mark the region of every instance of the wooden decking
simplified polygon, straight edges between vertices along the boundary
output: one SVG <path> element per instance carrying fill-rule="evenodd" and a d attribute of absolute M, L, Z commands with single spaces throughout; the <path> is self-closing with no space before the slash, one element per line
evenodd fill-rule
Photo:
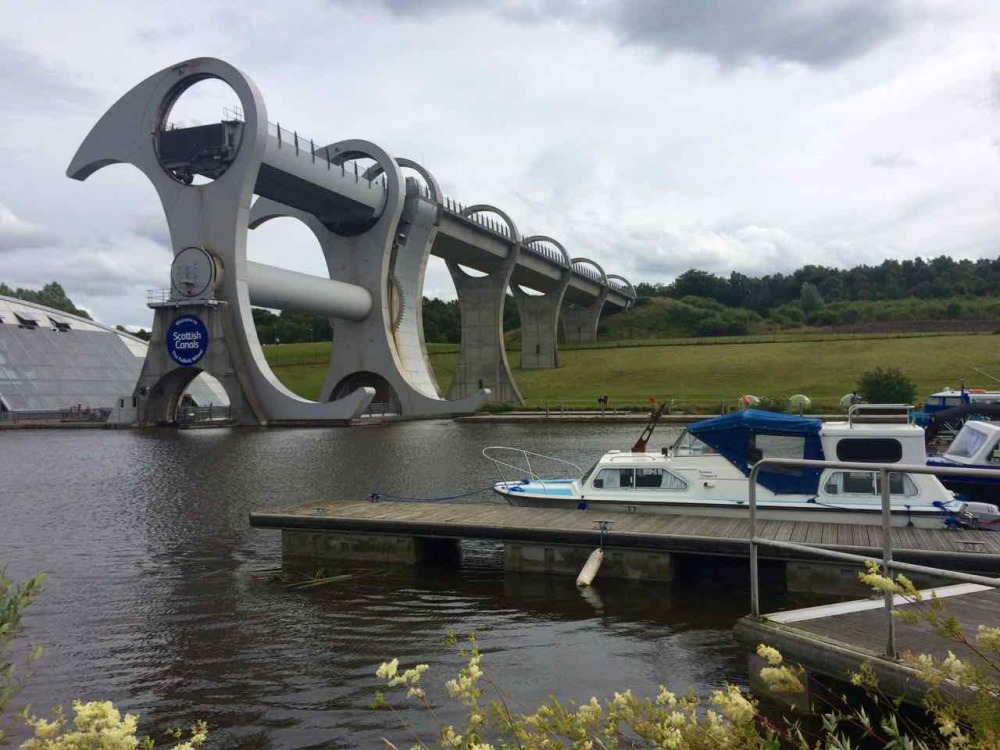
<path fill-rule="evenodd" d="M 884 692 L 918 703 L 928 686 L 902 660 L 886 657 L 887 635 L 886 614 L 883 601 L 879 599 L 852 602 L 770 614 L 759 619 L 743 618 L 736 626 L 735 635 L 752 650 L 762 642 L 777 648 L 789 663 L 802 665 L 809 673 L 844 682 L 866 662 L 873 667 Z M 934 589 L 949 615 L 955 616 L 969 639 L 973 641 L 980 625 L 1000 627 L 1000 590 L 973 584 L 961 584 Z M 926 624 L 909 625 L 896 618 L 896 653 L 929 654 L 941 660 L 949 651 L 977 666 L 982 666 L 981 659 L 961 644 L 933 633 Z M 903 610 L 916 606 L 896 596 L 895 606 Z M 932 594 L 930 590 L 923 593 L 928 600 Z"/>
<path fill-rule="evenodd" d="M 749 553 L 749 523 L 747 519 L 621 513 L 513 507 L 500 504 L 413 503 L 330 500 L 254 512 L 249 517 L 253 527 L 459 539 L 489 539 L 507 542 L 525 542 L 595 546 L 600 540 L 598 520 L 613 520 L 605 544 L 614 547 L 684 553 L 746 557 Z M 975 530 L 900 528 L 892 528 L 894 555 L 898 560 L 973 571 L 1000 572 L 1000 533 Z M 826 547 L 843 551 L 881 556 L 881 527 L 831 523 L 768 521 L 757 524 L 759 537 Z M 790 551 L 761 548 L 762 558 L 786 560 L 817 559 Z"/>

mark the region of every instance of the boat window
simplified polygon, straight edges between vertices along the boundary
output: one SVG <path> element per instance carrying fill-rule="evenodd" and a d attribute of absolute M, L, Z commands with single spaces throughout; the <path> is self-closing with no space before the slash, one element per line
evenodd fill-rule
<path fill-rule="evenodd" d="M 841 461 L 852 462 L 893 463 L 900 461 L 902 457 L 902 447 L 899 440 L 890 438 L 846 438 L 839 441 L 836 446 L 837 459 Z"/>
<path fill-rule="evenodd" d="M 602 469 L 598 474 L 594 483 L 594 487 L 602 487 L 606 489 L 632 488 L 634 484 L 634 469 L 630 468 L 624 468 L 622 469 Z"/>
<path fill-rule="evenodd" d="M 613 489 L 650 489 L 683 490 L 689 486 L 685 480 L 669 471 L 661 468 L 633 468 L 602 469 L 597 475 L 594 481 L 594 488 Z"/>
<path fill-rule="evenodd" d="M 804 437 L 757 434 L 753 438 L 748 454 L 748 464 L 752 465 L 761 459 L 774 458 L 800 459 L 804 458 L 805 441 Z M 798 475 L 801 470 L 797 467 L 790 467 L 778 465 L 768 467 L 766 471 L 778 473 Z"/>
<path fill-rule="evenodd" d="M 859 471 L 842 471 L 833 473 L 824 485 L 824 489 L 827 494 L 844 494 L 878 496 L 881 492 L 881 486 L 879 474 L 875 472 Z M 890 496 L 912 497 L 917 495 L 919 490 L 909 475 L 898 473 L 889 473 Z"/>
<path fill-rule="evenodd" d="M 586 483 L 593 472 L 597 466 L 599 462 L 593 463 L 582 476 L 580 480 L 581 485 Z"/>
<path fill-rule="evenodd" d="M 842 485 L 845 494 L 866 494 L 873 495 L 875 492 L 874 472 L 843 472 L 843 478 Z"/>
<path fill-rule="evenodd" d="M 714 449 L 687 431 L 684 431 L 671 448 L 674 456 L 697 455 L 706 455 L 718 453 Z"/>
<path fill-rule="evenodd" d="M 637 468 L 635 471 L 635 487 L 638 489 L 655 489 L 682 490 L 687 488 L 687 482 L 678 476 L 664 469 L 658 468 Z"/>
<path fill-rule="evenodd" d="M 910 497 L 918 494 L 918 490 L 915 484 L 909 476 L 905 474 L 895 473 L 889 473 L 889 481 L 890 495 Z M 877 476 L 876 487 L 877 494 L 881 493 L 881 479 Z"/>
<path fill-rule="evenodd" d="M 987 439 L 987 435 L 972 428 L 963 428 L 953 442 L 947 452 L 949 454 L 964 457 L 971 457 L 977 453 Z"/>

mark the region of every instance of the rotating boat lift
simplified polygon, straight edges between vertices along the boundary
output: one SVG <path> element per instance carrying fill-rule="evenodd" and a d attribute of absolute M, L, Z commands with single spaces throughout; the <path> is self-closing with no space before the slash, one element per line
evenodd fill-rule
<path fill-rule="evenodd" d="M 593 261 L 572 258 L 558 242 L 542 235 L 522 240 L 510 216 L 488 205 L 460 207 L 444 198 L 434 177 L 415 161 L 394 158 L 371 141 L 347 140 L 320 147 L 268 122 L 264 101 L 253 82 L 237 68 L 214 58 L 198 58 L 167 68 L 134 87 L 107 111 L 81 144 L 66 173 L 78 181 L 113 163 L 131 163 L 153 183 L 166 216 L 174 255 L 169 293 L 149 303 L 155 312 L 152 340 L 136 390 L 140 424 L 173 423 L 184 388 L 203 370 L 219 379 L 230 397 L 233 420 L 249 424 L 345 422 L 361 416 L 377 398 L 402 418 L 434 417 L 474 412 L 490 399 L 521 403 L 503 347 L 502 315 L 505 292 L 512 282 L 529 329 L 546 333 L 525 333 L 525 347 L 545 356 L 522 358 L 522 367 L 550 367 L 558 364 L 554 332 L 562 299 L 575 279 L 577 298 L 593 299 L 585 320 L 574 327 L 596 333 L 597 317 L 610 294 L 627 310 L 636 295 L 626 280 L 614 284 Z M 333 347 L 319 402 L 291 393 L 271 372 L 257 338 L 251 312 L 252 305 L 321 314 L 333 322 Z M 427 355 L 420 314 L 427 257 L 439 244 L 456 285 L 462 317 L 462 339 L 457 372 L 447 399 L 442 397 Z M 297 217 L 316 235 L 327 263 L 328 279 L 248 261 L 246 254 L 247 231 L 277 217 Z M 228 83 L 241 102 L 242 118 L 189 128 L 166 128 L 171 108 L 189 87 L 208 78 Z M 502 240 L 504 256 L 486 277 L 471 277 L 460 268 L 463 223 Z M 526 295 L 517 284 L 516 265 L 524 255 L 536 266 L 552 263 L 553 253 L 538 250 L 544 243 L 558 248 L 555 290 L 540 297 Z M 449 237 L 437 242 L 443 217 L 449 221 Z M 591 263 L 601 276 L 579 271 L 580 263 Z M 483 218 L 488 212 L 500 217 L 503 227 Z M 403 175 L 403 169 L 415 172 L 422 181 Z M 197 176 L 213 180 L 205 184 L 192 184 Z M 531 328 L 531 321 L 543 318 L 545 324 Z"/>

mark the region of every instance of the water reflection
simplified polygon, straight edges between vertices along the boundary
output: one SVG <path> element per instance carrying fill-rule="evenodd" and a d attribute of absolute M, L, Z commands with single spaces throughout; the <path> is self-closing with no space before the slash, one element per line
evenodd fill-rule
<path fill-rule="evenodd" d="M 269 430 L 0 433 L 2 520 L 0 524 L 0 559 L 17 578 L 42 569 L 50 575 L 47 592 L 26 618 L 27 631 L 48 647 L 26 695 L 38 709 L 77 698 L 108 698 L 143 717 L 143 726 L 157 730 L 206 717 L 218 747 L 372 746 L 384 735 L 405 741 L 391 715 L 370 711 L 378 662 L 391 658 L 431 663 L 430 696 L 442 699 L 442 684 L 460 664 L 443 646 L 444 631 L 477 632 L 491 675 L 512 691 L 516 709 L 529 710 L 552 694 L 580 700 L 626 687 L 648 693 L 662 683 L 675 690 L 703 689 L 744 676 L 743 658 L 728 631 L 746 608 L 746 570 L 734 564 L 733 574 L 683 581 L 674 586 L 600 581 L 591 591 L 579 592 L 570 578 L 504 575 L 498 546 L 466 543 L 459 567 L 394 568 L 311 589 L 292 590 L 283 583 L 279 534 L 249 529 L 247 515 L 257 508 L 334 497 L 367 497 L 372 491 L 433 498 L 490 485 L 494 467 L 479 456 L 483 445 L 510 444 L 587 465 L 604 449 L 631 445 L 636 426 L 456 424 L 442 421 L 334 430 Z M 416 726 L 428 730 L 428 719 L 417 711 L 405 711 Z M 677 432 L 664 429 L 655 442 L 669 443 Z M 499 502 L 486 491 L 471 501 Z"/>

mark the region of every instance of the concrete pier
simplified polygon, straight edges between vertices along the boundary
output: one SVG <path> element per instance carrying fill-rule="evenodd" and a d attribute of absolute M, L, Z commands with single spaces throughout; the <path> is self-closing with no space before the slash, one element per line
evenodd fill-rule
<path fill-rule="evenodd" d="M 597 339 L 597 329 L 604 300 L 600 298 L 595 302 L 585 308 L 567 308 L 562 311 L 561 318 L 564 342 L 574 344 L 584 344 L 595 343 Z"/>
<path fill-rule="evenodd" d="M 440 546 L 426 546 L 427 541 L 441 541 L 453 546 L 463 539 L 491 540 L 505 544 L 505 568 L 516 572 L 576 575 L 592 551 L 603 544 L 606 558 L 598 577 L 667 581 L 691 571 L 701 574 L 719 564 L 720 558 L 747 559 L 749 555 L 749 520 L 737 518 L 708 518 L 678 515 L 598 512 L 574 509 L 522 508 L 487 502 L 477 504 L 380 502 L 335 500 L 254 512 L 249 519 L 253 527 L 277 529 L 290 536 L 285 546 L 299 556 L 405 562 L 418 562 L 442 551 Z M 990 531 L 942 529 L 938 530 L 895 527 L 891 529 L 895 560 L 962 570 L 1000 574 L 1000 535 Z M 820 593 L 848 596 L 856 593 L 858 566 L 818 562 L 814 556 L 766 547 L 759 553 L 770 570 L 771 588 L 793 592 Z M 759 535 L 877 557 L 881 556 L 878 527 L 810 522 L 765 521 L 757 525 Z M 363 540 L 352 546 L 349 540 L 356 536 Z M 388 539 L 383 544 L 372 537 Z M 602 536 L 601 521 L 607 529 Z"/>
<path fill-rule="evenodd" d="M 559 312 L 564 293 L 570 279 L 570 273 L 567 269 L 563 281 L 558 289 L 548 294 L 540 296 L 530 296 L 514 287 L 514 294 L 520 318 L 522 339 L 520 361 L 521 369 L 551 369 L 559 366 L 559 358 L 557 342 L 558 332 Z"/>
<path fill-rule="evenodd" d="M 510 278 L 516 264 L 518 253 L 512 251 L 502 265 L 489 276 L 473 277 L 462 270 L 457 263 L 448 262 L 447 266 L 455 284 L 461 315 L 461 339 L 458 363 L 448 394 L 448 399 L 460 399 L 487 388 L 491 393 L 490 400 L 523 405 L 524 401 L 512 376 L 503 339 L 503 309 Z"/>
<path fill-rule="evenodd" d="M 458 540 L 434 539 L 422 537 L 375 534 L 340 534 L 325 532 L 286 530 L 282 532 L 282 555 L 290 561 L 335 561 L 372 562 L 396 564 L 415 564 L 450 558 L 458 559 Z"/>
<path fill-rule="evenodd" d="M 587 560 L 593 549 L 583 546 L 507 543 L 504 548 L 505 554 L 505 570 L 521 573 L 541 573 L 577 576 Z M 605 555 L 599 574 L 601 578 L 608 578 L 668 582 L 674 580 L 675 572 L 673 556 L 668 553 L 626 549 L 605 546 L 604 551 Z"/>
<path fill-rule="evenodd" d="M 808 692 L 837 695 L 843 690 L 850 690 L 849 675 L 868 663 L 874 671 L 881 691 L 919 706 L 929 687 L 912 667 L 886 653 L 889 633 L 883 599 L 869 599 L 775 613 L 758 618 L 745 617 L 736 624 L 735 635 L 752 653 L 760 642 L 778 648 L 787 663 L 804 667 Z M 955 617 L 965 632 L 974 638 L 979 625 L 996 626 L 1000 602 L 1000 590 L 975 584 L 960 584 L 922 591 L 925 599 L 935 596 L 942 602 L 948 615 Z M 895 647 L 899 653 L 929 654 L 941 660 L 950 652 L 977 667 L 984 666 L 980 657 L 962 644 L 936 633 L 926 624 L 909 624 L 894 617 Z M 797 693 L 774 694 L 758 679 L 762 662 L 753 652 L 749 660 L 752 687 L 759 693 L 808 710 L 809 695 Z M 898 595 L 893 605 L 899 610 L 915 606 Z M 960 690 L 941 685 L 944 691 L 960 696 Z"/>

